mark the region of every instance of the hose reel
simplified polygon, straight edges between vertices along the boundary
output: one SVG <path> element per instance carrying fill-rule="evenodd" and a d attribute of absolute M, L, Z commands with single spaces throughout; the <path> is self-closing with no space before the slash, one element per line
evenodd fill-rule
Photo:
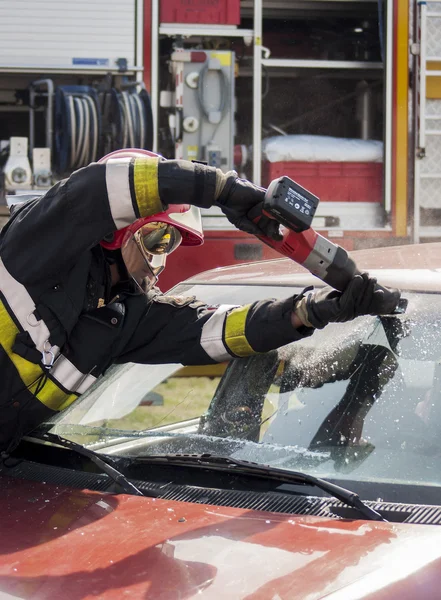
<path fill-rule="evenodd" d="M 85 166 L 111 151 L 128 147 L 135 147 L 151 150 L 153 146 L 153 117 L 149 94 L 144 88 L 139 93 L 134 89 L 128 91 L 111 88 L 103 92 L 98 92 L 90 86 L 58 86 L 55 93 L 55 150 L 54 157 L 55 171 L 62 176 Z"/>
<path fill-rule="evenodd" d="M 58 86 L 55 93 L 55 151 L 54 162 L 57 173 L 64 174 L 80 168 L 96 160 L 101 155 L 102 131 L 102 121 L 97 91 L 88 86 Z"/>
<path fill-rule="evenodd" d="M 135 90 L 127 91 L 119 91 L 113 88 L 104 94 L 102 101 L 103 112 L 105 147 L 105 154 L 114 150 L 130 147 L 142 148 L 148 150 L 153 150 L 153 117 L 149 93 L 143 88 L 138 94 Z"/>

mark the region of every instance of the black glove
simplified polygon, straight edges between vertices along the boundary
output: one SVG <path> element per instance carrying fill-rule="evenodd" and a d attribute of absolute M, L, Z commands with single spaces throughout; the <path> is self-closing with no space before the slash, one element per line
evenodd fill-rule
<path fill-rule="evenodd" d="M 392 314 L 398 304 L 400 297 L 400 291 L 393 289 L 388 289 L 378 286 L 375 278 L 369 277 L 368 273 L 363 273 L 354 277 L 343 293 L 337 291 L 330 287 L 326 287 L 305 298 L 307 319 L 312 326 L 318 329 L 323 329 L 329 322 L 346 322 L 352 320 L 361 315 L 379 315 Z"/>
<path fill-rule="evenodd" d="M 262 216 L 257 226 L 247 215 L 257 205 L 262 204 L 264 199 L 266 190 L 253 184 L 247 180 L 239 178 L 236 172 L 231 172 L 226 175 L 226 182 L 220 194 L 215 203 L 220 207 L 222 211 L 231 223 L 237 228 L 248 233 L 259 236 L 265 235 L 275 240 L 281 240 L 283 236 L 279 232 L 279 224 L 275 220 Z"/>

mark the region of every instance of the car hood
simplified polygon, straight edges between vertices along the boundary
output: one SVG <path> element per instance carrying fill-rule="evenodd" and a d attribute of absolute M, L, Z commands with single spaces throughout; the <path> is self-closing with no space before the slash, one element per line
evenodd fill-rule
<path fill-rule="evenodd" d="M 76 490 L 2 477 L 0 481 L 1 534 L 0 539 L 0 598 L 83 600 L 87 598 L 118 599 L 124 597 L 161 600 L 199 598 L 216 600 L 220 598 L 245 599 L 354 600 L 361 598 L 376 600 L 439 598 L 441 583 L 441 528 L 433 526 L 397 524 L 304 517 L 198 504 Z"/>

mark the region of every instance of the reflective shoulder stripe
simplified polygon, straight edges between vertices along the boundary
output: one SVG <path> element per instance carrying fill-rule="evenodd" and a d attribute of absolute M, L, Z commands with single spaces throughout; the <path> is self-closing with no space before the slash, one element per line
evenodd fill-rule
<path fill-rule="evenodd" d="M 139 216 L 146 217 L 163 211 L 163 206 L 160 199 L 158 184 L 158 166 L 159 158 L 153 157 L 143 157 L 134 159 L 128 158 L 121 158 L 109 159 L 106 164 L 106 185 L 109 204 L 112 216 L 116 229 L 121 229 L 133 223 Z"/>
<path fill-rule="evenodd" d="M 227 316 L 225 324 L 224 339 L 225 345 L 230 352 L 239 357 L 245 357 L 256 353 L 251 346 L 248 341 L 245 334 L 246 321 L 251 305 L 247 305 L 233 309 Z"/>
<path fill-rule="evenodd" d="M 12 351 L 12 347 L 16 336 L 19 330 L 3 304 L 0 304 L 0 317 L 1 345 L 18 372 L 23 384 L 32 392 L 37 389 L 40 380 L 45 374 L 42 367 L 26 360 Z M 66 393 L 66 391 L 59 387 L 49 378 L 45 384 L 35 397 L 46 406 L 53 410 L 61 410 L 71 404 L 79 396 L 76 394 Z"/>
<path fill-rule="evenodd" d="M 42 353 L 44 344 L 49 339 L 50 334 L 46 324 L 42 321 L 37 321 L 33 313 L 35 310 L 35 305 L 31 297 L 24 286 L 12 277 L 4 265 L 0 258 L 0 290 L 11 311 L 23 330 L 27 330 L 37 349 Z"/>
<path fill-rule="evenodd" d="M 232 355 L 227 350 L 223 341 L 223 334 L 226 316 L 226 313 L 233 308 L 235 308 L 235 305 L 221 305 L 211 316 L 205 323 L 202 330 L 200 343 L 205 352 L 215 361 L 220 362 L 231 359 Z"/>
<path fill-rule="evenodd" d="M 134 164 L 134 188 L 137 206 L 142 217 L 150 216 L 163 211 L 163 206 L 160 199 L 158 183 L 158 168 L 159 158 L 150 157 L 152 158 L 136 158 Z"/>
<path fill-rule="evenodd" d="M 112 216 L 116 229 L 121 229 L 132 223 L 138 218 L 133 206 L 130 182 L 130 172 L 131 158 L 122 158 L 118 159 L 109 159 L 106 164 L 106 185 L 109 204 Z"/>
<path fill-rule="evenodd" d="M 38 350 L 42 353 L 45 342 L 50 338 L 50 331 L 43 320 L 37 321 L 34 316 L 35 304 L 24 286 L 12 277 L 0 259 L 0 291 L 6 303 L 2 302 L 0 297 L 0 313 L 1 317 L 0 336 L 0 343 L 17 369 L 24 383 L 28 386 L 43 373 L 42 367 L 35 365 L 12 352 L 12 348 L 17 334 L 21 331 L 27 331 Z M 59 354 L 59 348 L 55 346 L 50 349 L 56 356 L 56 362 L 50 373 L 50 378 L 38 397 L 44 403 L 49 402 L 48 407 L 53 408 L 52 403 L 64 402 L 66 394 L 76 393 L 71 401 L 93 384 L 96 378 L 82 373 L 65 357 Z"/>

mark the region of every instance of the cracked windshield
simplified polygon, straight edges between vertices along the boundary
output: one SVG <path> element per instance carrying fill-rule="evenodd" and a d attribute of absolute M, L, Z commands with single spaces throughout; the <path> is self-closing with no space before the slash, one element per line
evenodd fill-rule
<path fill-rule="evenodd" d="M 172 453 L 209 453 L 242 459 L 326 477 L 364 481 L 441 484 L 438 467 L 441 450 L 439 431 L 441 420 L 441 345 L 438 322 L 441 300 L 437 295 L 408 293 L 409 305 L 406 314 L 386 317 L 363 317 L 349 323 L 331 325 L 307 338 L 269 352 L 221 364 L 186 366 L 175 364 L 141 365 L 129 364 L 114 366 L 76 403 L 52 422 L 52 431 L 104 453 L 126 456 Z M 265 287 L 260 289 L 245 286 L 236 289 L 238 295 L 287 297 L 288 288 Z M 197 286 L 176 290 L 201 297 L 234 293 L 235 287 Z"/>

